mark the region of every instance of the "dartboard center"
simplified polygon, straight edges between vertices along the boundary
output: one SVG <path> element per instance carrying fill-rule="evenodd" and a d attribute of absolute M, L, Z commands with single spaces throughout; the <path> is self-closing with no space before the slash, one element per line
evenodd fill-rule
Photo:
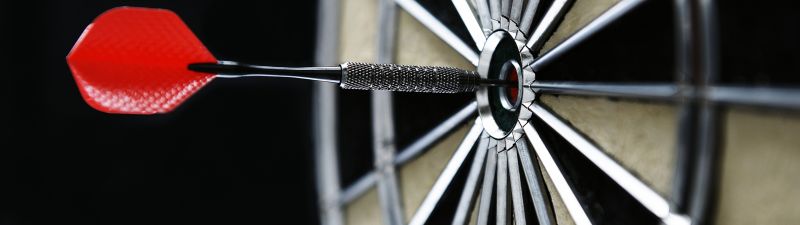
<path fill-rule="evenodd" d="M 520 62 L 520 55 L 516 43 L 510 34 L 504 31 L 496 31 L 488 37 L 481 53 L 478 66 L 478 72 L 483 79 L 503 80 L 516 82 L 517 86 L 501 86 L 481 87 L 476 93 L 479 114 L 482 122 L 487 132 L 494 138 L 499 139 L 506 137 L 513 129 L 517 123 L 521 101 L 522 82 Z"/>

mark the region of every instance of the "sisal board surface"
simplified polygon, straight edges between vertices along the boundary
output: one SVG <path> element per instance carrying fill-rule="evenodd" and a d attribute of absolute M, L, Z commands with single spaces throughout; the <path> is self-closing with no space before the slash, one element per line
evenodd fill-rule
<path fill-rule="evenodd" d="M 538 163 L 537 166 L 539 166 L 543 176 L 543 180 L 544 180 L 550 196 L 552 205 L 556 219 L 556 224 L 561 225 L 575 225 L 574 221 L 567 210 L 564 204 L 562 199 L 556 190 L 549 175 L 546 171 L 541 163 Z"/>
<path fill-rule="evenodd" d="M 724 139 L 722 148 L 720 172 L 719 200 L 716 224 L 734 225 L 769 224 L 797 224 L 800 220 L 800 160 L 800 116 L 780 113 L 734 108 L 724 113 L 725 119 L 721 134 Z"/>
<path fill-rule="evenodd" d="M 449 66 L 471 70 L 476 69 L 473 65 L 432 32 L 404 10 L 399 9 L 398 14 L 398 23 L 396 56 L 396 60 L 398 64 L 419 65 L 442 66 Z"/>
<path fill-rule="evenodd" d="M 575 0 L 573 5 L 564 17 L 562 22 L 553 33 L 550 39 L 547 40 L 543 46 L 541 52 L 545 53 L 588 24 L 619 1 L 620 0 Z"/>
<path fill-rule="evenodd" d="M 378 27 L 377 20 L 378 0 L 341 0 L 341 6 L 340 45 L 339 44 L 340 61 L 363 62 L 375 62 L 377 55 L 377 35 Z"/>
<path fill-rule="evenodd" d="M 405 214 L 407 221 L 412 217 L 432 187 L 441 172 L 465 136 L 472 122 L 463 126 L 418 157 L 407 164 L 399 168 L 399 172 L 400 188 L 405 208 Z"/>
<path fill-rule="evenodd" d="M 379 206 L 379 202 L 377 190 L 373 187 L 363 195 L 344 207 L 345 221 L 346 224 L 355 225 L 373 225 L 382 224 L 383 222 L 382 212 Z"/>
<path fill-rule="evenodd" d="M 558 96 L 543 95 L 540 99 L 544 104 L 552 108 L 553 112 L 570 122 L 574 127 L 599 145 L 606 153 L 663 196 L 668 196 L 671 192 L 675 163 L 677 132 L 677 107 L 667 104 L 630 101 L 613 101 L 606 98 L 590 97 Z"/>

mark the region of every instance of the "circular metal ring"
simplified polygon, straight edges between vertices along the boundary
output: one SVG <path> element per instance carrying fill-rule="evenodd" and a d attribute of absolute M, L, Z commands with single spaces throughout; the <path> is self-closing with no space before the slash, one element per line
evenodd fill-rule
<path fill-rule="evenodd" d="M 502 99 L 507 98 L 501 93 L 502 87 L 480 87 L 476 92 L 476 98 L 478 105 L 479 116 L 486 132 L 495 139 L 502 139 L 509 135 L 513 129 L 517 124 L 519 110 L 515 110 L 514 104 L 507 103 L 509 107 L 503 106 Z M 517 48 L 516 43 L 510 34 L 504 31 L 496 31 L 488 37 L 481 53 L 478 68 L 479 75 L 484 79 L 500 79 L 503 72 L 503 68 L 510 60 L 513 67 L 516 63 L 516 69 L 519 77 L 522 73 L 519 68 L 521 59 Z"/>

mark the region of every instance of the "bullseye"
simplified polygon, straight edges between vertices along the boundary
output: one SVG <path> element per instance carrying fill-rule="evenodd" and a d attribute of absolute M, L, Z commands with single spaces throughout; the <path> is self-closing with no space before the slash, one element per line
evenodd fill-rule
<path fill-rule="evenodd" d="M 511 87 L 506 88 L 506 96 L 508 101 L 513 103 L 517 101 L 519 92 L 519 88 L 515 86 L 511 86 Z M 518 73 L 516 70 L 512 70 L 508 72 L 506 79 L 515 83 L 519 82 L 518 81 Z"/>
<path fill-rule="evenodd" d="M 519 64 L 515 60 L 510 60 L 505 62 L 499 72 L 499 79 L 508 82 L 515 84 L 515 85 L 505 87 L 501 87 L 496 91 L 500 92 L 498 96 L 500 101 L 505 109 L 513 111 L 518 107 L 520 103 L 520 99 L 517 98 L 520 94 L 520 84 L 519 80 L 520 68 Z"/>

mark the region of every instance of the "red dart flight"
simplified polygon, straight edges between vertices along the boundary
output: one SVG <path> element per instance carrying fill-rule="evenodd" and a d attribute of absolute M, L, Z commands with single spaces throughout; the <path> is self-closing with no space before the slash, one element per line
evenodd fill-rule
<path fill-rule="evenodd" d="M 190 71 L 186 66 L 192 63 L 217 63 L 216 59 L 174 12 L 168 10 L 130 7 L 119 7 L 107 11 L 96 18 L 85 30 L 67 57 L 67 61 L 82 95 L 85 101 L 95 109 L 109 113 L 134 114 L 148 114 L 165 113 L 171 111 L 215 77 L 213 74 Z"/>

